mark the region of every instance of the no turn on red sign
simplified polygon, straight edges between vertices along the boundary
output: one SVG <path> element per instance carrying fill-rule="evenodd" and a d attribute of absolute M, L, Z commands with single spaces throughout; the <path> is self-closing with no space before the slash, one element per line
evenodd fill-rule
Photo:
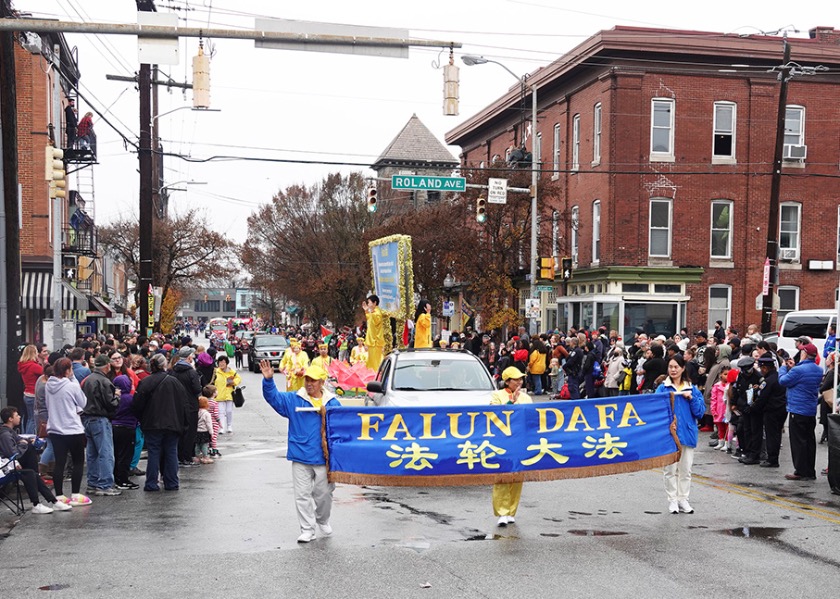
<path fill-rule="evenodd" d="M 488 178 L 488 192 L 487 197 L 488 203 L 501 204 L 506 204 L 507 196 L 507 186 L 508 180 L 503 178 Z"/>

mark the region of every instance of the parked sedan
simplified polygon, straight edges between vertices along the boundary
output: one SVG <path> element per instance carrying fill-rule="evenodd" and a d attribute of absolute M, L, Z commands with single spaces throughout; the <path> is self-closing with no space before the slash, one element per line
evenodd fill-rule
<path fill-rule="evenodd" d="M 259 362 L 262 360 L 269 360 L 274 369 L 278 367 L 285 351 L 289 346 L 287 338 L 281 335 L 255 335 L 252 340 L 248 354 L 248 367 L 251 372 L 259 372 Z"/>
<path fill-rule="evenodd" d="M 471 405 L 489 405 L 491 393 L 497 388 L 493 379 L 483 362 L 473 354 L 463 350 L 418 349 L 391 352 L 382 362 L 375 381 L 367 383 L 367 405 L 408 406 Z"/>

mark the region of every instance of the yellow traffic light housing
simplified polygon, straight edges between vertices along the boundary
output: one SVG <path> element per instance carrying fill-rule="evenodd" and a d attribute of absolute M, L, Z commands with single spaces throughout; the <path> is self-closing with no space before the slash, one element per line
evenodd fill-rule
<path fill-rule="evenodd" d="M 482 223 L 486 222 L 487 214 L 487 200 L 483 197 L 478 197 L 476 203 L 476 218 L 477 222 Z"/>
<path fill-rule="evenodd" d="M 555 261 L 554 257 L 540 257 L 540 278 L 547 280 L 554 280 L 555 276 Z"/>
<path fill-rule="evenodd" d="M 374 186 L 368 189 L 367 201 L 368 209 L 370 213 L 376 212 L 377 208 L 377 190 Z"/>
<path fill-rule="evenodd" d="M 48 181 L 50 186 L 49 193 L 49 198 L 64 198 L 66 195 L 66 174 L 63 160 L 64 154 L 63 150 L 49 145 L 45 148 L 45 180 Z"/>

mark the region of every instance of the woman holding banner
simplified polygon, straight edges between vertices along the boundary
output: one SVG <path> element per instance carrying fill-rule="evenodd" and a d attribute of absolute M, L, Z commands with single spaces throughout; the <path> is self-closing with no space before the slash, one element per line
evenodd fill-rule
<path fill-rule="evenodd" d="M 521 495 L 523 482 L 514 483 L 498 483 L 493 485 L 492 498 L 494 513 L 498 518 L 498 526 L 504 526 L 514 523 Z M 490 405 L 503 405 L 532 403 L 530 396 L 522 389 L 526 375 L 516 367 L 512 366 L 505 369 L 502 373 L 503 388 L 491 393 Z"/>
<path fill-rule="evenodd" d="M 667 368 L 667 379 L 657 387 L 656 392 L 674 393 L 674 413 L 676 421 L 676 431 L 681 447 L 681 456 L 679 462 L 666 466 L 664 470 L 665 487 L 669 502 L 669 513 L 674 514 L 695 512 L 688 501 L 690 490 L 694 450 L 697 444 L 698 436 L 697 421 L 705 414 L 705 404 L 702 392 L 692 384 L 687 374 L 684 356 L 677 354 L 670 358 Z"/>

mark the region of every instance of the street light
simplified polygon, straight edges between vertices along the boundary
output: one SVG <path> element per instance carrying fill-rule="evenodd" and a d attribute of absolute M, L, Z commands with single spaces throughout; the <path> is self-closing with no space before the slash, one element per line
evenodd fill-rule
<path fill-rule="evenodd" d="M 157 191 L 160 195 L 164 190 L 183 191 L 187 190 L 184 188 L 176 188 L 175 186 L 180 184 L 191 185 L 207 185 L 207 182 L 187 180 L 182 180 L 172 183 L 161 186 Z"/>
<path fill-rule="evenodd" d="M 539 156 L 537 156 L 537 89 L 536 84 L 528 84 L 526 75 L 519 77 L 503 63 L 477 55 L 463 55 L 461 58 L 465 65 L 470 66 L 492 63 L 501 67 L 519 81 L 522 87 L 522 94 L 524 99 L 525 87 L 530 87 L 532 98 L 532 153 L 531 210 L 531 245 L 530 268 L 530 298 L 536 298 L 537 258 L 537 228 L 538 224 L 537 211 L 538 176 L 539 174 L 538 167 Z M 530 333 L 536 335 L 539 319 L 531 319 Z"/>
<path fill-rule="evenodd" d="M 189 106 L 182 106 L 154 116 L 151 120 L 155 121 L 162 117 L 178 111 L 185 110 L 190 110 L 196 112 L 221 112 L 221 109 L 201 108 L 197 108 Z"/>

